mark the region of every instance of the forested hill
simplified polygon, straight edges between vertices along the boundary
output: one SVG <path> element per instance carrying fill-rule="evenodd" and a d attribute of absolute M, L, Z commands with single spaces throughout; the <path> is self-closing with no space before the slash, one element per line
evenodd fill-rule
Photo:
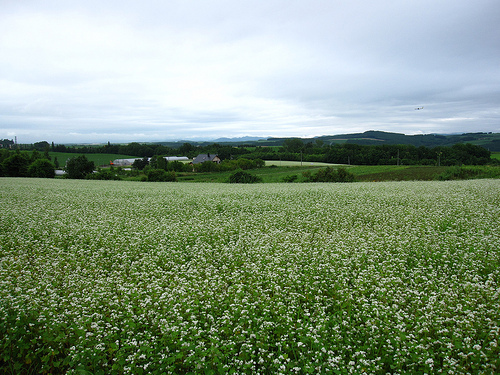
<path fill-rule="evenodd" d="M 308 140 L 317 141 L 321 141 L 327 144 L 348 143 L 363 145 L 392 145 L 401 144 L 430 147 L 446 146 L 448 147 L 458 143 L 469 143 L 484 147 L 490 151 L 500 151 L 500 133 L 486 133 L 482 132 L 447 135 L 430 134 L 418 135 L 406 135 L 401 133 L 397 133 L 378 131 L 367 131 L 362 133 L 358 133 L 322 136 L 311 139 L 303 139 L 306 143 Z M 269 138 L 266 142 L 277 144 L 283 143 L 286 138 Z"/>
<path fill-rule="evenodd" d="M 483 132 L 443 135 L 436 134 L 408 135 L 397 133 L 378 131 L 368 131 L 361 133 L 357 133 L 333 135 L 327 135 L 311 138 L 282 137 L 282 138 L 252 139 L 248 137 L 238 138 L 224 138 L 208 141 L 189 141 L 185 140 L 177 141 L 152 142 L 142 143 L 133 142 L 127 145 L 110 144 L 96 145 L 56 145 L 43 141 L 33 144 L 17 145 L 16 148 L 28 150 L 33 149 L 43 151 L 49 146 L 51 151 L 68 152 L 107 153 L 121 153 L 142 156 L 156 153 L 152 150 L 162 146 L 166 148 L 164 153 L 168 153 L 168 149 L 180 149 L 181 153 L 187 154 L 199 147 L 207 147 L 215 144 L 234 147 L 241 146 L 281 146 L 292 140 L 301 140 L 304 145 L 311 144 L 318 146 L 330 146 L 342 144 L 351 144 L 367 146 L 400 145 L 422 146 L 430 148 L 441 147 L 450 147 L 456 144 L 463 144 L 468 143 L 485 148 L 491 152 L 500 152 L 500 133 Z M 14 148 L 14 140 L 0 140 L 0 147 L 5 149 Z M 145 148 L 151 148 L 146 152 Z M 184 150 L 187 145 L 188 149 Z"/>

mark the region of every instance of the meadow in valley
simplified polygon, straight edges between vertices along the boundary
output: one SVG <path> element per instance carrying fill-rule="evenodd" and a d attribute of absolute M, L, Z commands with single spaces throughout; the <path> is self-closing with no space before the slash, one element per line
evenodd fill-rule
<path fill-rule="evenodd" d="M 236 374 L 339 374 L 498 373 L 500 367 L 500 180 L 428 181 L 287 184 L 153 183 L 56 179 L 0 178 L 0 372 L 8 374 L 147 374 L 151 373 Z"/>

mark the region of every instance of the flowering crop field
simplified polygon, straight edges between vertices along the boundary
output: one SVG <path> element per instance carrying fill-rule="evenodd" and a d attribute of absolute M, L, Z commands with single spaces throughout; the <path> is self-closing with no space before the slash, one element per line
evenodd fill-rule
<path fill-rule="evenodd" d="M 334 374 L 499 373 L 500 361 L 500 180 L 327 184 L 207 184 L 1 178 L 0 191 L 0 373 L 137 374 L 155 373 Z"/>

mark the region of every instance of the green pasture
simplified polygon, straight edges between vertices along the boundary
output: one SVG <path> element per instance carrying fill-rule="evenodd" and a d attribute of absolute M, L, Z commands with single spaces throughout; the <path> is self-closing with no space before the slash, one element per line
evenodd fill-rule
<path fill-rule="evenodd" d="M 318 167 L 337 166 L 341 166 L 338 164 L 333 164 L 318 162 L 293 161 L 279 160 L 266 160 L 265 163 L 266 166 L 288 167 L 313 167 L 311 168 Z"/>
<path fill-rule="evenodd" d="M 314 173 L 323 168 L 329 166 L 335 168 L 344 168 L 354 175 L 356 181 L 361 182 L 398 181 L 430 181 L 440 179 L 438 178 L 446 172 L 460 167 L 414 166 L 401 166 L 393 165 L 371 166 L 359 166 L 339 165 L 320 163 L 303 163 L 302 167 L 300 162 L 289 161 L 284 164 L 287 166 L 278 166 L 273 162 L 269 167 L 266 160 L 266 167 L 246 171 L 261 178 L 263 183 L 271 183 L 282 182 L 286 177 L 297 176 L 296 182 L 304 182 L 305 179 L 302 174 L 307 171 Z M 194 173 L 178 173 L 178 180 L 185 182 L 227 182 L 233 171 L 226 172 Z M 462 168 L 471 169 L 477 172 L 468 178 L 500 178 L 500 166 L 472 166 Z"/>

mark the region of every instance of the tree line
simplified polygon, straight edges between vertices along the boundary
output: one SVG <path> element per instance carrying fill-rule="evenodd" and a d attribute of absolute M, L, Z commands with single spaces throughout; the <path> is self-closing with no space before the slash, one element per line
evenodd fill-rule
<path fill-rule="evenodd" d="M 246 158 L 259 158 L 265 160 L 286 160 L 312 162 L 322 162 L 338 164 L 367 165 L 439 165 L 443 166 L 464 165 L 479 165 L 494 164 L 498 161 L 491 158 L 491 152 L 482 147 L 468 143 L 464 144 L 456 144 L 450 147 L 437 147 L 431 148 L 423 146 L 403 145 L 361 145 L 350 143 L 327 145 L 316 142 L 305 143 L 298 139 L 291 139 L 284 142 L 283 146 L 278 149 L 269 149 L 265 147 L 258 147 L 250 153 L 239 155 Z"/>
<path fill-rule="evenodd" d="M 102 146 L 69 146 L 50 144 L 46 141 L 34 143 L 30 153 L 4 148 L 0 148 L 0 176 L 43 177 L 54 177 L 54 170 L 59 167 L 58 159 L 50 160 L 49 151 L 59 152 L 88 153 L 117 153 L 142 157 L 134 163 L 134 169 L 139 170 L 159 169 L 167 171 L 180 172 L 196 171 L 201 172 L 216 172 L 240 169 L 252 169 L 264 166 L 263 160 L 285 160 L 311 162 L 322 162 L 338 164 L 367 165 L 438 165 L 442 166 L 498 164 L 498 160 L 491 158 L 491 152 L 482 147 L 468 143 L 461 143 L 448 147 L 430 147 L 407 145 L 362 145 L 350 143 L 328 145 L 319 140 L 308 142 L 298 139 L 285 139 L 282 146 L 271 147 L 242 145 L 238 146 L 223 145 L 217 143 L 201 146 L 184 143 L 176 149 L 159 144 L 149 144 L 131 143 L 127 145 L 113 145 L 109 143 Z M 179 162 L 166 162 L 163 156 L 181 155 L 192 158 L 201 153 L 217 154 L 222 161 L 219 165 L 212 162 L 189 166 Z M 72 174 L 73 163 L 76 170 L 82 170 L 92 173 L 95 164 L 76 156 L 63 166 L 67 173 L 75 178 L 82 178 L 80 173 Z"/>
<path fill-rule="evenodd" d="M 10 151 L 6 149 L 0 149 L 0 176 L 7 177 L 30 177 L 53 178 L 55 175 L 55 166 L 47 152 L 41 153 L 36 150 L 30 153 L 22 152 L 18 149 L 14 151 Z"/>
<path fill-rule="evenodd" d="M 143 144 L 135 142 L 124 145 L 114 145 L 110 143 L 100 146 L 71 146 L 50 144 L 44 140 L 31 145 L 34 150 L 85 154 L 102 153 L 132 155 L 138 157 L 169 156 L 184 156 L 192 158 L 201 153 L 217 154 L 221 160 L 242 158 L 252 160 L 258 159 L 267 160 L 283 160 L 361 165 L 439 165 L 443 166 L 464 165 L 482 165 L 496 163 L 496 159 L 491 159 L 491 152 L 483 147 L 468 143 L 458 143 L 451 146 L 430 147 L 407 144 L 391 145 L 387 144 L 379 145 L 363 145 L 355 143 L 327 144 L 320 139 L 305 141 L 299 138 L 284 139 L 281 146 L 268 147 L 264 146 L 241 145 L 237 146 L 215 143 L 201 146 L 187 143 L 174 147 L 158 144 Z"/>

